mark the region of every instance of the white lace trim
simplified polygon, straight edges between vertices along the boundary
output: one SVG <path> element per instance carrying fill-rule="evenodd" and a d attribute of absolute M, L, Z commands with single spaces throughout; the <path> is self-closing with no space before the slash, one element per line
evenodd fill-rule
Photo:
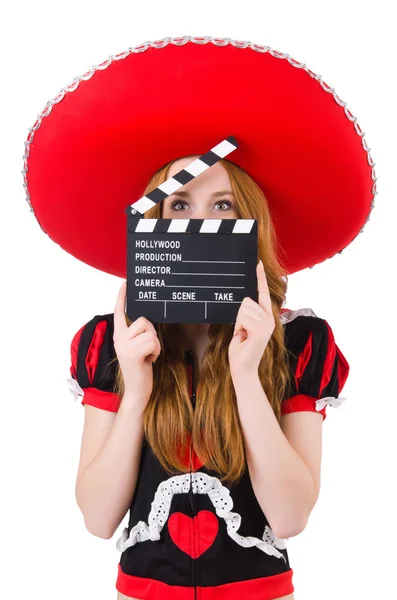
<path fill-rule="evenodd" d="M 345 397 L 327 397 L 316 400 L 316 411 L 319 411 L 323 409 L 325 405 L 329 405 L 335 408 L 338 408 L 343 402 L 347 400 L 347 398 Z"/>
<path fill-rule="evenodd" d="M 311 308 L 300 308 L 302 309 L 293 310 L 289 310 L 286 312 L 280 315 L 280 320 L 282 324 L 284 324 L 291 321 L 297 317 L 301 315 L 309 316 L 313 316 L 315 317 L 317 316 Z"/>
<path fill-rule="evenodd" d="M 252 536 L 243 536 L 238 533 L 242 519 L 240 514 L 232 512 L 233 502 L 228 489 L 223 485 L 219 479 L 202 472 L 188 473 L 172 477 L 160 483 L 154 497 L 148 519 L 148 524 L 140 520 L 131 530 L 128 537 L 128 528 L 125 528 L 116 543 L 117 550 L 123 551 L 139 542 L 150 540 L 155 541 L 160 539 L 160 532 L 168 520 L 173 494 L 188 493 L 190 488 L 190 475 L 192 479 L 192 487 L 193 493 L 207 494 L 213 505 L 217 515 L 226 521 L 228 535 L 242 547 L 251 547 L 256 546 L 262 551 L 269 555 L 286 560 L 283 554 L 276 549 L 286 549 L 285 540 L 276 537 L 266 524 L 262 539 Z"/>
<path fill-rule="evenodd" d="M 81 397 L 85 395 L 85 393 L 78 383 L 74 378 L 70 377 L 71 378 L 66 379 L 66 382 L 70 391 L 73 395 L 74 397 L 74 401 L 76 401 L 79 396 Z"/>

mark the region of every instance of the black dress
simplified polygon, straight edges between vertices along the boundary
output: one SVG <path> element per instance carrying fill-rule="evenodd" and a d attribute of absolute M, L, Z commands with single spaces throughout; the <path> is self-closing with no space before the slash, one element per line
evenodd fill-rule
<path fill-rule="evenodd" d="M 148 600 L 218 600 L 247 597 L 251 600 L 268 600 L 292 593 L 294 588 L 285 540 L 275 536 L 255 496 L 247 469 L 238 484 L 222 483 L 215 472 L 206 468 L 194 452 L 190 472 L 170 477 L 160 464 L 144 437 L 135 492 L 130 506 L 128 525 L 115 545 L 121 553 L 115 589 L 128 596 Z M 285 330 L 285 344 L 289 351 L 289 363 L 291 374 L 290 388 L 282 403 L 282 414 L 298 411 L 318 411 L 326 418 L 326 405 L 338 406 L 344 398 L 338 398 L 349 373 L 349 365 L 335 342 L 331 328 L 325 320 L 317 317 L 311 309 L 290 310 L 282 309 L 280 318 Z M 117 412 L 121 400 L 113 391 L 117 363 L 108 363 L 116 356 L 113 343 L 113 313 L 94 317 L 75 334 L 71 346 L 70 389 L 82 404 L 89 404 L 103 410 Z M 195 379 L 191 352 L 186 352 L 186 363 L 189 375 L 191 399 L 195 403 Z M 187 467 L 189 454 L 187 450 L 184 455 Z"/>

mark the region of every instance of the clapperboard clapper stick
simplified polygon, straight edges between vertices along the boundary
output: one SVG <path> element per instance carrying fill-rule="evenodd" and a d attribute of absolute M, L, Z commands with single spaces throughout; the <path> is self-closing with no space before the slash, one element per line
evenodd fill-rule
<path fill-rule="evenodd" d="M 256 272 L 257 256 L 257 221 L 253 219 L 146 219 L 141 215 L 206 170 L 238 147 L 235 137 L 229 137 L 168 179 L 148 194 L 126 208 L 127 220 L 127 315 L 133 321 L 142 316 L 155 323 L 235 323 L 239 307 L 244 297 L 248 296 L 257 301 L 258 297 Z"/>

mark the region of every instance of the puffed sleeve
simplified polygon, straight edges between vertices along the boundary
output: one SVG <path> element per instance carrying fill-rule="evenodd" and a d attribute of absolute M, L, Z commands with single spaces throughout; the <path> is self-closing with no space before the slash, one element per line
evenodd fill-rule
<path fill-rule="evenodd" d="M 305 316 L 300 316 L 290 323 L 291 326 L 286 334 L 286 345 L 289 352 L 289 358 L 291 375 L 289 388 L 287 394 L 282 403 L 281 415 L 297 411 L 311 411 L 320 412 L 326 419 L 326 406 L 329 405 L 337 408 L 346 398 L 339 397 L 349 374 L 349 364 L 339 348 L 336 344 L 332 330 L 327 321 L 319 317 Z"/>
<path fill-rule="evenodd" d="M 120 397 L 113 390 L 116 374 L 117 361 L 110 363 L 116 356 L 113 340 L 113 314 L 96 316 L 77 331 L 72 340 L 70 350 L 71 358 L 70 377 L 67 381 L 68 386 L 75 398 L 80 397 L 83 405 L 88 404 L 107 411 L 117 412 L 120 404 Z"/>

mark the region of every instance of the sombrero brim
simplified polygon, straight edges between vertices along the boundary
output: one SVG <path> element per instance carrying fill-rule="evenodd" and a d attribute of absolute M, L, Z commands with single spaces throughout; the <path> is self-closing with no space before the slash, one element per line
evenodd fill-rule
<path fill-rule="evenodd" d="M 229 158 L 248 172 L 262 189 L 268 201 L 285 263 L 289 273 L 313 266 L 339 253 L 354 240 L 368 220 L 376 192 L 376 180 L 373 162 L 356 119 L 331 89 L 304 65 L 266 47 L 227 40 L 185 37 L 145 44 L 114 57 L 78 78 L 47 105 L 30 131 L 26 146 L 24 174 L 27 199 L 41 227 L 50 238 L 75 257 L 100 270 L 122 277 L 126 277 L 126 207 L 141 197 L 151 175 L 166 162 L 187 155 L 204 153 L 217 143 L 233 134 L 240 146 Z"/>

